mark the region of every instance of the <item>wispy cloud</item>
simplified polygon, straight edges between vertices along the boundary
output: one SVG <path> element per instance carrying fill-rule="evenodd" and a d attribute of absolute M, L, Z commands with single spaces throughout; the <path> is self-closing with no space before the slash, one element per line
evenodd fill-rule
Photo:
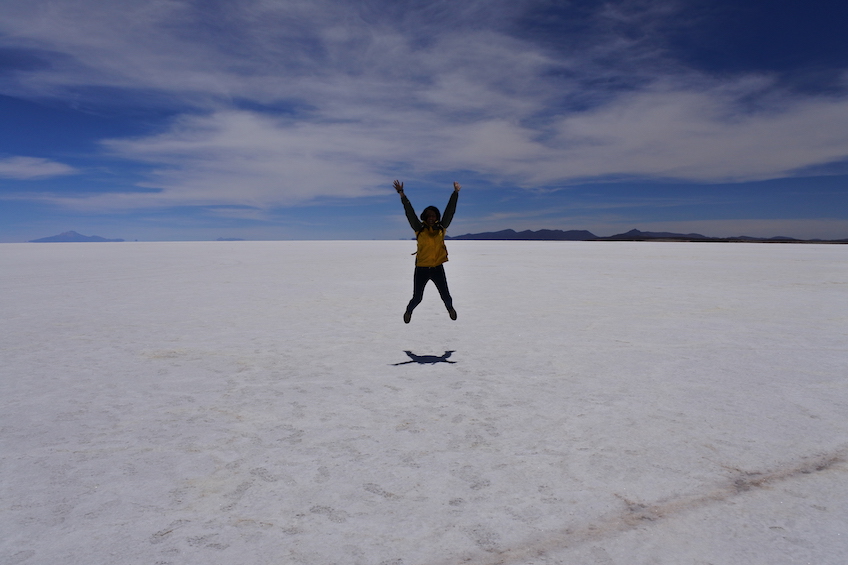
<path fill-rule="evenodd" d="M 33 180 L 44 179 L 75 174 L 78 172 L 75 168 L 68 165 L 47 159 L 21 156 L 14 156 L 0 159 L 0 177 L 11 179 L 24 180 Z"/>
<path fill-rule="evenodd" d="M 712 182 L 763 180 L 785 176 L 802 167 L 843 159 L 848 153 L 848 101 L 825 99 L 791 100 L 786 105 L 752 113 L 738 111 L 735 100 L 722 86 L 719 92 L 699 92 L 665 87 L 620 98 L 614 103 L 592 111 L 554 118 L 544 132 L 514 121 L 494 117 L 457 123 L 445 116 L 415 108 L 377 112 L 351 120 L 279 118 L 255 112 L 229 110 L 179 119 L 168 132 L 142 139 L 109 141 L 107 147 L 121 156 L 154 164 L 158 168 L 149 185 L 164 191 L 145 198 L 165 201 L 202 204 L 234 203 L 261 206 L 293 204 L 319 196 L 352 197 L 373 194 L 395 166 L 422 174 L 430 171 L 471 170 L 528 188 L 573 183 L 614 176 Z"/>
<path fill-rule="evenodd" d="M 152 171 L 143 187 L 157 190 L 127 194 L 99 194 L 75 203 L 95 207 L 199 205 L 284 206 L 319 198 L 372 196 L 394 174 L 425 175 L 440 171 L 471 170 L 496 182 L 534 189 L 615 177 L 676 179 L 697 182 L 761 180 L 848 157 L 848 98 L 784 93 L 769 75 L 709 77 L 669 62 L 649 32 L 675 16 L 676 2 L 611 2 L 583 12 L 583 22 L 560 39 L 517 32 L 515 21 L 542 4 L 505 2 L 259 1 L 202 4 L 174 0 L 131 3 L 97 0 L 12 1 L 4 10 L 2 45 L 31 49 L 47 60 L 5 82 L 6 93 L 35 96 L 112 97 L 131 105 L 137 96 L 156 96 L 186 111 L 152 135 L 103 141 L 108 154 L 149 165 Z"/>
<path fill-rule="evenodd" d="M 841 160 L 848 154 L 848 99 L 821 97 L 781 97 L 753 111 L 742 106 L 742 101 L 761 88 L 758 80 L 745 80 L 734 83 L 701 83 L 697 89 L 692 86 L 661 82 L 647 89 L 626 95 L 607 105 L 588 112 L 566 116 L 557 121 L 555 141 L 564 159 L 554 160 L 536 178 L 539 183 L 560 178 L 589 177 L 615 174 L 712 182 L 759 180 L 781 177 L 805 166 Z"/>

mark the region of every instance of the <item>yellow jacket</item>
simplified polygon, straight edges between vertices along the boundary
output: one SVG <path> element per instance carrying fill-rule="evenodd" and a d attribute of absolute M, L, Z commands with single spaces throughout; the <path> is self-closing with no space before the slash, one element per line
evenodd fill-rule
<path fill-rule="evenodd" d="M 436 267 L 448 261 L 448 253 L 444 241 L 446 229 L 450 224 L 454 215 L 458 199 L 458 191 L 454 191 L 451 196 L 440 221 L 435 227 L 429 228 L 420 221 L 407 197 L 403 193 L 401 197 L 407 218 L 412 228 L 416 233 L 417 244 L 416 261 L 416 267 Z"/>
<path fill-rule="evenodd" d="M 448 261 L 448 253 L 444 242 L 445 230 L 442 228 L 431 228 L 425 227 L 416 235 L 417 241 L 416 266 L 425 267 L 436 267 Z"/>

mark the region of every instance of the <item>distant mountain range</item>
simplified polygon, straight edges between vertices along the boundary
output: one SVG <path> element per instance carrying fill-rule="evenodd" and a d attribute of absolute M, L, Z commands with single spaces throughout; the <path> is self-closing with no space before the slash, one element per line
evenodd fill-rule
<path fill-rule="evenodd" d="M 848 239 L 830 240 L 813 239 L 806 240 L 784 237 L 759 238 L 746 236 L 725 237 L 723 238 L 706 236 L 696 233 L 682 234 L 667 232 L 645 232 L 635 229 L 623 233 L 605 237 L 600 237 L 586 230 L 553 230 L 547 229 L 517 231 L 510 229 L 500 231 L 461 235 L 452 237 L 447 235 L 445 239 L 458 240 L 505 240 L 528 241 L 679 241 L 702 242 L 739 242 L 796 243 L 814 242 L 821 243 L 848 243 Z M 98 236 L 84 236 L 72 230 L 61 234 L 29 241 L 34 243 L 57 242 L 123 242 L 123 239 L 108 239 Z M 218 238 L 218 241 L 244 241 L 239 238 Z"/>
<path fill-rule="evenodd" d="M 544 229 L 536 231 L 526 230 L 521 232 L 517 232 L 511 229 L 507 229 L 496 232 L 487 232 L 475 234 L 469 234 L 452 237 L 446 237 L 446 239 L 461 240 L 541 240 L 564 241 L 581 241 L 598 239 L 598 237 L 590 232 L 585 230 L 552 230 Z"/>
<path fill-rule="evenodd" d="M 634 229 L 624 233 L 606 237 L 595 238 L 598 240 L 629 241 L 662 240 L 685 241 L 740 241 L 763 242 L 799 242 L 803 240 L 786 237 L 758 238 L 746 236 L 741 236 L 721 238 L 706 236 L 696 233 L 682 234 L 667 232 L 643 232 L 637 229 Z"/>
<path fill-rule="evenodd" d="M 848 239 L 832 240 L 803 240 L 786 237 L 759 238 L 747 236 L 724 237 L 724 238 L 706 236 L 696 233 L 682 234 L 667 232 L 645 232 L 635 229 L 623 233 L 605 237 L 600 237 L 586 230 L 552 230 L 544 229 L 536 231 L 528 230 L 517 232 L 511 229 L 501 230 L 502 231 L 471 234 L 445 238 L 455 240 L 494 240 L 581 241 L 680 241 L 703 242 L 757 242 L 790 243 L 818 242 L 823 243 L 848 243 Z"/>
<path fill-rule="evenodd" d="M 69 231 L 57 235 L 34 240 L 30 240 L 30 242 L 40 243 L 51 242 L 123 242 L 123 239 L 108 239 L 98 236 L 85 236 L 73 231 Z"/>

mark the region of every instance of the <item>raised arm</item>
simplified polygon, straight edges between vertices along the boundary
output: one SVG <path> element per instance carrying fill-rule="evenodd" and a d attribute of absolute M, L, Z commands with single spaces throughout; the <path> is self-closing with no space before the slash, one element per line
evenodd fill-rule
<path fill-rule="evenodd" d="M 462 185 L 454 181 L 454 192 L 452 193 L 441 220 L 442 226 L 446 229 L 450 224 L 454 216 L 458 199 L 458 195 Z"/>
<path fill-rule="evenodd" d="M 418 218 L 410 202 L 403 191 L 403 183 L 397 180 L 395 180 L 393 184 L 394 187 L 399 194 L 404 207 L 406 216 L 411 227 L 416 233 L 422 229 L 423 225 L 421 221 Z"/>

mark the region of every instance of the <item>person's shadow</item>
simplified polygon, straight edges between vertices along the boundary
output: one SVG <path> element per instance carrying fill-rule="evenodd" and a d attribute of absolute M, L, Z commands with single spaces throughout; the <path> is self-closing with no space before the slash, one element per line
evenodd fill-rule
<path fill-rule="evenodd" d="M 429 355 L 417 355 L 412 352 L 407 350 L 405 353 L 411 359 L 408 361 L 392 364 L 394 366 L 412 363 L 425 364 L 434 364 L 443 362 L 448 363 L 457 363 L 454 361 L 449 361 L 448 359 L 455 350 L 447 351 L 441 356 Z"/>

